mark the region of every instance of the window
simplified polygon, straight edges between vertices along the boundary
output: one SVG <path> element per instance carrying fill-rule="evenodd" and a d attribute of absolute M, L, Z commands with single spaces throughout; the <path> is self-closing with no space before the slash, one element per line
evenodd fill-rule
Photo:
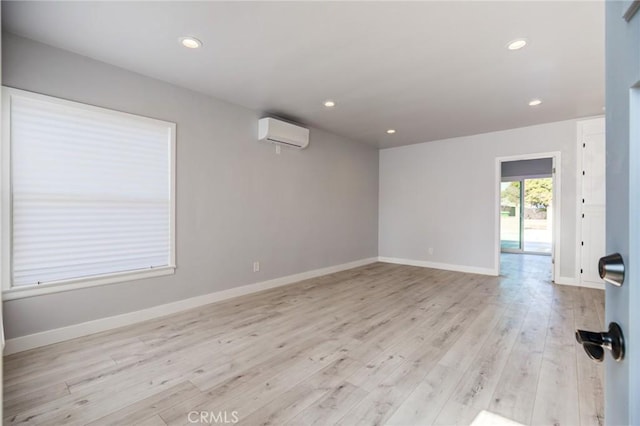
<path fill-rule="evenodd" d="M 174 198 L 175 124 L 3 87 L 3 253 L 5 299 L 171 273 L 174 269 Z"/>

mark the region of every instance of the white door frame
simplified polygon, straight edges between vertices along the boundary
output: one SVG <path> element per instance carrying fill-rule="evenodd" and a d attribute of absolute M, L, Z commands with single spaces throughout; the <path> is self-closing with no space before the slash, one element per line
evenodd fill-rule
<path fill-rule="evenodd" d="M 555 169 L 552 175 L 553 182 L 552 195 L 553 199 L 552 238 L 552 281 L 557 282 L 560 275 L 560 266 L 561 240 L 560 235 L 561 201 L 560 197 L 561 191 L 561 152 L 557 151 L 548 152 L 525 154 L 511 156 L 497 157 L 495 164 L 495 173 L 494 186 L 495 190 L 494 211 L 494 224 L 495 230 L 494 245 L 495 249 L 494 262 L 494 270 L 496 275 L 500 275 L 500 256 L 501 252 L 500 237 L 500 213 L 501 193 L 500 189 L 502 180 L 502 175 L 501 170 L 503 162 L 540 159 L 545 158 L 552 158 L 553 168 Z"/>

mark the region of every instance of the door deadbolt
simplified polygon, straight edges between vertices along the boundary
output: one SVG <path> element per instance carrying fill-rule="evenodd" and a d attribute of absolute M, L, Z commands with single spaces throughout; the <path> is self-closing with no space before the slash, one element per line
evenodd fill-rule
<path fill-rule="evenodd" d="M 625 268 L 622 256 L 618 253 L 616 253 L 600 258 L 598 265 L 599 275 L 605 281 L 616 286 L 622 286 L 625 275 Z"/>

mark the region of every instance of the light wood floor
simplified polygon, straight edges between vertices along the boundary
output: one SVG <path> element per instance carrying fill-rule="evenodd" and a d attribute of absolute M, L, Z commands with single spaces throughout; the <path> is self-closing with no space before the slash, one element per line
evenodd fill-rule
<path fill-rule="evenodd" d="M 603 390 L 602 367 L 590 361 L 574 341 L 574 328 L 603 329 L 604 304 L 602 291 L 552 285 L 549 281 L 549 256 L 504 255 L 500 278 L 379 263 L 211 305 L 169 317 L 5 357 L 4 424 L 189 425 L 189 412 L 204 412 L 210 422 L 226 411 L 228 423 L 237 416 L 241 424 L 286 425 L 337 424 L 440 425 L 469 424 L 482 408 L 525 424 L 548 425 L 603 424 Z"/>

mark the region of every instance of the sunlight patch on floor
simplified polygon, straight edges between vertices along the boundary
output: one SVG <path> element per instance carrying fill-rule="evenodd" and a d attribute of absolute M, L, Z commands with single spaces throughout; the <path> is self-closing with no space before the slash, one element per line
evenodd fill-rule
<path fill-rule="evenodd" d="M 471 426 L 523 426 L 522 424 L 485 410 L 482 410 L 475 418 L 471 424 Z"/>

